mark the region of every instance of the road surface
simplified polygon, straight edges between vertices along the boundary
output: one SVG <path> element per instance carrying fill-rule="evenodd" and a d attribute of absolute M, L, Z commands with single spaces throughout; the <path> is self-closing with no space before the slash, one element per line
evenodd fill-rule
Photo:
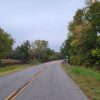
<path fill-rule="evenodd" d="M 14 73 L 7 76 L 1 77 L 0 78 L 0 100 L 88 100 L 88 99 L 85 95 L 80 89 L 73 81 L 64 71 L 61 67 L 60 63 L 62 62 L 60 61 L 53 61 L 55 62 L 50 62 L 39 65 L 35 66 L 37 67 L 32 67 L 26 70 Z"/>

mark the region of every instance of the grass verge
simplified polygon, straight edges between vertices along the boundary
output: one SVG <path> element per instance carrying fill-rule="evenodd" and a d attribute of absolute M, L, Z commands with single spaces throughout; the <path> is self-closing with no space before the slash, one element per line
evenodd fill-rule
<path fill-rule="evenodd" d="M 92 70 L 93 69 L 89 69 L 77 66 L 71 66 L 63 65 L 63 67 L 65 71 L 66 72 L 70 75 L 72 79 L 76 82 L 83 91 L 89 98 L 91 100 L 100 100 L 100 73 L 97 72 Z"/>
<path fill-rule="evenodd" d="M 4 67 L 0 67 L 0 76 L 6 75 L 14 72 L 20 71 L 24 69 L 29 68 L 31 66 L 28 64 L 20 64 L 16 65 L 12 65 Z"/>

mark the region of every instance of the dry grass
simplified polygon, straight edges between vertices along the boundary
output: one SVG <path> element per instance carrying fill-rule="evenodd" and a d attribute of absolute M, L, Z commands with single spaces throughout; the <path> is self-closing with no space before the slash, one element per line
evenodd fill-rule
<path fill-rule="evenodd" d="M 6 75 L 12 73 L 23 70 L 24 69 L 31 67 L 29 66 L 31 65 L 22 64 L 18 64 L 16 65 L 11 65 L 3 67 L 0 67 L 0 76 Z"/>
<path fill-rule="evenodd" d="M 11 59 L 1 59 L 1 63 L 5 65 L 12 64 L 20 64 L 21 62 L 22 61 Z"/>

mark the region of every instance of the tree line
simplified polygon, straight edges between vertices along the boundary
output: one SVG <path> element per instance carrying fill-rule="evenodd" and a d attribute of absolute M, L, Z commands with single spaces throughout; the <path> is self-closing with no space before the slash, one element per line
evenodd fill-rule
<path fill-rule="evenodd" d="M 99 66 L 100 68 L 100 2 L 97 0 L 87 0 L 86 3 L 85 7 L 81 8 L 83 9 L 78 9 L 74 16 L 72 21 L 69 23 L 68 30 L 69 30 L 67 39 L 66 39 L 62 45 L 61 49 L 61 53 L 64 59 L 67 55 L 69 59 L 69 63 L 78 65 L 91 66 Z"/>
<path fill-rule="evenodd" d="M 9 53 L 9 58 L 13 59 L 17 59 L 23 61 L 23 63 L 28 63 L 30 61 L 37 60 L 41 62 L 45 62 L 58 59 L 60 58 L 60 54 L 49 48 L 48 43 L 48 41 L 44 40 L 36 40 L 33 42 L 32 43 L 27 40 L 24 42 L 19 46 L 17 46 L 14 50 L 13 49 L 11 53 Z"/>
<path fill-rule="evenodd" d="M 19 45 L 15 48 L 13 48 L 13 46 L 15 42 L 15 41 L 10 34 L 9 34 L 2 29 L 0 27 L 0 64 L 2 63 L 1 60 L 2 59 L 16 59 L 22 62 L 23 63 L 27 63 L 35 61 L 39 60 L 37 61 L 44 62 L 54 60 L 60 59 L 60 54 L 49 48 L 49 44 L 48 41 L 44 40 L 36 40 L 33 42 L 31 42 L 27 40 L 20 45 Z"/>

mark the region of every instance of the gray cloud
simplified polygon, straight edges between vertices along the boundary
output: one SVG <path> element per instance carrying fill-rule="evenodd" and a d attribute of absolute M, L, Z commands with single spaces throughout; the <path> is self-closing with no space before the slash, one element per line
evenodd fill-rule
<path fill-rule="evenodd" d="M 78 1 L 72 0 L 0 0 L 0 5 L 1 3 L 0 10 L 0 27 L 4 28 L 7 32 L 11 33 L 11 34 L 16 40 L 16 44 L 14 45 L 17 45 L 26 40 L 35 41 L 33 40 L 40 39 L 44 39 L 49 41 L 50 47 L 56 50 L 57 51 L 59 51 L 59 49 L 63 41 L 66 39 L 67 35 L 67 26 L 70 20 L 71 21 L 73 17 L 73 16 L 78 8 L 82 8 L 84 4 L 84 0 L 76 0 Z"/>

